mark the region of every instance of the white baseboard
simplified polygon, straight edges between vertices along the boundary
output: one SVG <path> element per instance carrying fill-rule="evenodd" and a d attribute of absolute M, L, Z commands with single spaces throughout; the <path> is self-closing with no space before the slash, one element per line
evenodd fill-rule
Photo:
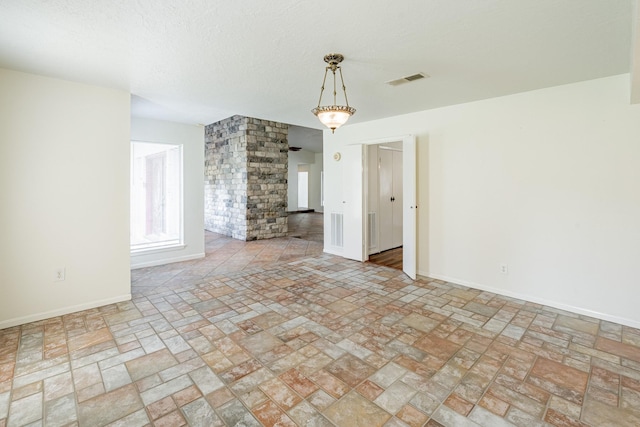
<path fill-rule="evenodd" d="M 421 271 L 417 273 L 422 276 L 440 280 L 472 288 L 526 301 L 547 306 L 566 311 L 620 324 L 635 328 L 640 328 L 640 322 L 635 320 L 605 313 L 603 313 L 555 301 L 537 297 L 526 294 L 504 290 L 481 284 L 442 275 L 427 273 Z"/>
<path fill-rule="evenodd" d="M 176 257 L 172 257 L 143 262 L 134 262 L 132 258 L 131 269 L 135 269 L 147 267 L 157 266 L 172 263 L 204 258 L 206 253 L 199 253 L 192 255 L 187 255 Z"/>
<path fill-rule="evenodd" d="M 51 318 L 81 311 L 116 303 L 131 300 L 131 294 L 125 294 L 114 297 L 90 302 L 49 311 L 11 319 L 0 321 L 0 330 L 3 329 Z"/>

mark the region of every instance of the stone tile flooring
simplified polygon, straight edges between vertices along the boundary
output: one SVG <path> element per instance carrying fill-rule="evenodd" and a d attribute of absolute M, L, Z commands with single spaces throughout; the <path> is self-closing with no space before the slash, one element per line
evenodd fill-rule
<path fill-rule="evenodd" d="M 324 239 L 323 217 L 323 213 L 319 212 L 297 212 L 288 214 L 288 236 L 301 238 L 308 241 L 323 243 Z"/>
<path fill-rule="evenodd" d="M 291 238 L 245 243 L 208 233 L 206 259 L 132 271 L 133 300 L 0 331 L 0 426 L 149 426 L 424 426 L 640 426 L 640 330 L 426 278 L 413 282 L 398 270 L 350 261 L 323 253 L 313 243 Z"/>

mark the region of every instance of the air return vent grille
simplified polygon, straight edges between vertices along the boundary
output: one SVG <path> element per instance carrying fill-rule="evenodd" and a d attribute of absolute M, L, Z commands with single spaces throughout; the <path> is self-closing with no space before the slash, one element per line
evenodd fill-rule
<path fill-rule="evenodd" d="M 429 76 L 423 73 L 418 73 L 411 75 L 400 78 L 395 80 L 387 81 L 386 84 L 388 84 L 392 86 L 396 86 L 398 85 L 423 79 L 428 78 Z"/>
<path fill-rule="evenodd" d="M 373 249 L 377 247 L 377 219 L 376 212 L 368 212 L 368 233 L 369 249 Z"/>

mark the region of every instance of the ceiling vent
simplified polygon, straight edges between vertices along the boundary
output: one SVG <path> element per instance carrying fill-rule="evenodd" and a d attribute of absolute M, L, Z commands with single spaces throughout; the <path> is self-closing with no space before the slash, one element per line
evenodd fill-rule
<path fill-rule="evenodd" d="M 429 76 L 423 73 L 417 73 L 415 74 L 403 77 L 399 79 L 388 81 L 385 83 L 392 86 L 396 86 L 398 85 L 423 79 L 428 78 Z"/>

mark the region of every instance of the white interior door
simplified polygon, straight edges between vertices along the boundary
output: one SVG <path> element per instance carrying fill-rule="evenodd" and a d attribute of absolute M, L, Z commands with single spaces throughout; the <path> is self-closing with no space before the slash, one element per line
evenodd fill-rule
<path fill-rule="evenodd" d="M 410 277 L 416 280 L 417 264 L 417 195 L 416 186 L 417 180 L 416 169 L 417 149 L 414 135 L 403 138 L 402 167 L 403 185 L 403 271 Z"/>
<path fill-rule="evenodd" d="M 379 155 L 379 166 L 378 170 L 379 180 L 379 251 L 383 251 L 399 247 L 403 245 L 403 206 L 402 165 L 403 159 L 401 151 L 393 149 L 378 149 Z M 368 196 L 373 197 L 371 191 Z"/>
<path fill-rule="evenodd" d="M 353 145 L 344 147 L 340 162 L 342 169 L 342 188 L 343 200 L 342 199 L 343 210 L 344 238 L 343 257 L 359 261 L 364 261 L 364 227 L 365 223 L 363 215 L 365 208 L 363 204 L 363 196 L 364 192 L 363 179 L 364 151 L 366 146 L 362 145 Z"/>

